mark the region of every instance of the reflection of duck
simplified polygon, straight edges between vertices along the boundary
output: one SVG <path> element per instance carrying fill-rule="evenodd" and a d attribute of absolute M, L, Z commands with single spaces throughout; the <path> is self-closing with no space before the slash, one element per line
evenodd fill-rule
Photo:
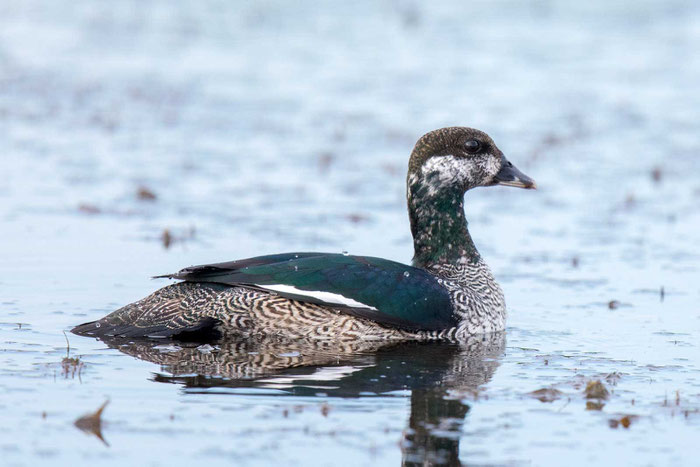
<path fill-rule="evenodd" d="M 439 342 L 405 342 L 386 345 L 375 342 L 355 341 L 332 345 L 325 341 L 312 340 L 289 342 L 271 339 L 224 340 L 214 345 L 157 340 L 128 341 L 118 338 L 104 339 L 109 346 L 140 359 L 160 364 L 162 371 L 155 376 L 154 381 L 181 384 L 188 388 L 239 387 L 273 388 L 295 396 L 316 397 L 322 393 L 326 397 L 357 398 L 372 393 L 379 395 L 401 390 L 411 390 L 410 415 L 401 445 L 405 465 L 458 464 L 459 436 L 463 420 L 470 408 L 457 398 L 475 393 L 493 377 L 506 341 L 501 332 L 472 338 L 459 344 Z"/>
<path fill-rule="evenodd" d="M 99 320 L 76 327 L 74 333 L 97 336 L 166 337 L 188 332 L 214 331 L 237 335 L 277 335 L 289 338 L 406 340 L 411 339 L 465 339 L 471 335 L 504 330 L 505 306 L 503 293 L 471 240 L 464 215 L 463 196 L 467 190 L 480 186 L 505 185 L 534 189 L 534 182 L 515 168 L 485 133 L 470 128 L 454 127 L 429 132 L 418 141 L 410 157 L 407 184 L 407 198 L 414 245 L 413 267 L 379 258 L 322 253 L 291 253 L 266 256 L 225 263 L 190 267 L 168 277 L 186 281 L 159 290 L 140 301 L 126 306 Z"/>

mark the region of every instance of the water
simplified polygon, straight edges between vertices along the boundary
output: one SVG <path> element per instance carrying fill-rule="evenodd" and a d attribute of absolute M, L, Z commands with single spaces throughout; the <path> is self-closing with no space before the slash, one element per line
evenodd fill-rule
<path fill-rule="evenodd" d="M 486 2 L 467 5 L 363 2 L 318 6 L 270 2 L 231 6 L 224 2 L 25 2 L 0 5 L 0 394 L 0 456 L 3 465 L 112 464 L 164 465 L 285 463 L 291 465 L 397 464 L 431 462 L 510 465 L 694 465 L 700 428 L 700 323 L 698 275 L 700 228 L 700 55 L 700 8 L 692 2 Z M 166 284 L 147 278 L 191 265 L 283 251 L 324 250 L 410 261 L 411 244 L 404 202 L 405 165 L 415 139 L 428 130 L 457 123 L 487 130 L 512 162 L 538 182 L 538 192 L 493 187 L 468 193 L 466 203 L 473 238 L 504 288 L 510 312 L 506 340 L 469 343 L 468 347 L 411 345 L 388 348 L 312 348 L 274 343 L 213 343 L 205 348 L 173 342 L 104 343 L 62 334 L 73 325 L 99 317 Z M 104 441 L 73 426 L 77 418 L 95 411 L 108 399 L 100 427 Z M 585 385 L 599 379 L 611 394 L 607 400 L 585 399 Z"/>

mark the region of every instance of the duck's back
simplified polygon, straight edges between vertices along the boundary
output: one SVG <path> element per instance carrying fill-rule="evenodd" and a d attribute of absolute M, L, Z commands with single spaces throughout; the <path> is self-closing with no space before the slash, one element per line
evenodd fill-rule
<path fill-rule="evenodd" d="M 158 337 L 212 332 L 243 335 L 281 335 L 289 337 L 368 339 L 413 337 L 422 333 L 440 333 L 456 327 L 458 323 L 453 311 L 451 294 L 435 276 L 421 269 L 378 258 L 322 253 L 290 253 L 187 268 L 178 273 L 166 276 L 185 281 L 162 288 L 144 299 L 126 306 L 97 321 L 80 325 L 72 331 L 78 334 L 95 336 Z"/>

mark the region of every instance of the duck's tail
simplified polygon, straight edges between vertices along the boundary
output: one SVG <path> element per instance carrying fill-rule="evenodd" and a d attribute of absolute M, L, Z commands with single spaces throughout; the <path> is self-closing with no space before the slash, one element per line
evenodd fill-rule
<path fill-rule="evenodd" d="M 74 334 L 93 337 L 140 337 L 163 338 L 185 335 L 216 333 L 220 321 L 215 318 L 206 305 L 213 294 L 218 292 L 219 287 L 207 284 L 179 283 L 160 289 L 144 299 L 121 308 L 98 320 L 78 325 L 70 331 Z"/>
<path fill-rule="evenodd" d="M 166 338 L 170 337 L 191 338 L 196 338 L 200 337 L 211 338 L 219 336 L 220 332 L 216 330 L 220 322 L 213 318 L 205 318 L 196 323 L 196 325 L 184 327 L 171 327 L 166 324 L 155 324 L 147 326 L 140 326 L 125 324 L 120 325 L 107 322 L 105 318 L 100 320 L 84 323 L 74 327 L 70 331 L 74 334 L 87 337 L 95 337 L 99 338 L 110 337 L 141 338 Z"/>

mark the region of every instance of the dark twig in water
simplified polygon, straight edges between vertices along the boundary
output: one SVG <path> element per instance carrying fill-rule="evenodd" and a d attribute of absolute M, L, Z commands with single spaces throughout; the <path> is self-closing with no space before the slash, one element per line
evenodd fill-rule
<path fill-rule="evenodd" d="M 66 352 L 66 357 L 68 358 L 70 354 L 70 346 L 68 338 L 66 333 L 64 329 L 63 334 L 66 341 L 67 347 Z"/>
<path fill-rule="evenodd" d="M 171 246 L 173 239 L 169 229 L 164 229 L 161 236 L 162 242 L 164 248 L 167 249 Z"/>
<path fill-rule="evenodd" d="M 186 231 L 178 235 L 171 232 L 171 230 L 167 228 L 164 229 L 160 237 L 161 242 L 164 248 L 167 249 L 175 243 L 178 242 L 185 242 L 194 239 L 196 232 L 195 226 L 190 226 Z"/>

